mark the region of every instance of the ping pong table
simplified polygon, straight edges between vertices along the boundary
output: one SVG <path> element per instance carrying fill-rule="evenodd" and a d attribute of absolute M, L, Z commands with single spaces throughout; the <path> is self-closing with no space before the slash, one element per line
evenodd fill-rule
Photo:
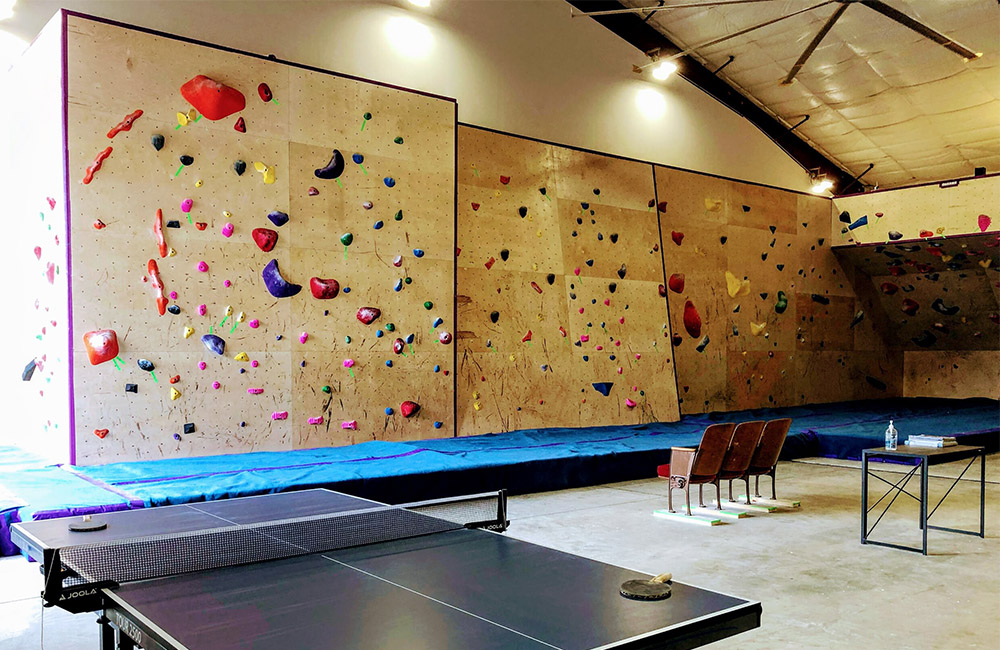
<path fill-rule="evenodd" d="M 14 524 L 11 538 L 28 555 L 41 563 L 45 579 L 44 602 L 73 612 L 98 611 L 101 650 L 176 650 L 378 648 L 474 649 L 695 648 L 760 626 L 761 604 L 673 581 L 670 597 L 661 601 L 636 601 L 620 596 L 622 582 L 650 576 L 515 539 L 501 533 L 507 527 L 505 492 L 481 495 L 476 513 L 460 500 L 389 506 L 324 489 L 311 490 L 109 513 L 83 526 L 107 525 L 104 529 L 78 533 L 67 526 L 81 517 Z M 463 517 L 443 514 L 453 505 Z"/>

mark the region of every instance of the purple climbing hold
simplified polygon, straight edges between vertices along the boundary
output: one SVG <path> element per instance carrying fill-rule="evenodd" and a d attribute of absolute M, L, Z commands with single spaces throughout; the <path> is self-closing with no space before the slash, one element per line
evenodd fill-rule
<path fill-rule="evenodd" d="M 345 168 L 345 162 L 341 153 L 339 150 L 334 149 L 330 160 L 326 166 L 317 169 L 313 172 L 317 178 L 328 180 L 333 180 L 338 178 L 343 172 Z"/>
<path fill-rule="evenodd" d="M 301 285 L 289 283 L 281 276 L 276 259 L 272 259 L 265 267 L 262 272 L 262 277 L 266 287 L 271 295 L 277 298 L 285 298 L 293 296 L 300 292 Z"/>
<path fill-rule="evenodd" d="M 276 210 L 268 214 L 267 217 L 276 227 L 280 227 L 284 225 L 289 221 L 289 217 L 286 213 Z"/>
<path fill-rule="evenodd" d="M 207 334 L 202 336 L 201 340 L 204 346 L 210 351 L 220 356 L 225 353 L 226 343 L 221 337 L 211 334 Z"/>

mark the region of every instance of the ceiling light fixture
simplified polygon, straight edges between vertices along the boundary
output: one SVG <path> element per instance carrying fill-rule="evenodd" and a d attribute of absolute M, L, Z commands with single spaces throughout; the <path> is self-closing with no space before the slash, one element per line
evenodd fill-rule
<path fill-rule="evenodd" d="M 678 66 L 671 61 L 666 60 L 660 62 L 652 68 L 651 74 L 654 79 L 661 80 L 665 80 L 678 70 Z"/>

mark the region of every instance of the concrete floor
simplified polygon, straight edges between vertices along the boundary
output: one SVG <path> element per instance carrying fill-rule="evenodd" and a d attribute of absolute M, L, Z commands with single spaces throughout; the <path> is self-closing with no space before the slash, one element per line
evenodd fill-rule
<path fill-rule="evenodd" d="M 652 510 L 665 507 L 665 481 L 654 479 L 517 497 L 510 500 L 511 536 L 653 574 L 670 571 L 677 580 L 763 602 L 762 628 L 709 646 L 713 648 L 764 649 L 858 648 L 912 650 L 1000 647 L 1000 522 L 1000 454 L 987 458 L 987 539 L 929 531 L 929 556 L 860 544 L 860 472 L 858 462 L 821 460 L 781 463 L 778 475 L 778 497 L 801 499 L 802 509 L 759 516 L 712 528 L 653 517 Z M 18 558 L 0 559 L 0 650 L 41 649 L 40 577 L 36 567 Z M 91 614 L 72 616 L 56 608 L 44 611 L 45 649 L 92 650 L 97 646 L 97 627 Z M 966 528 L 978 527 L 978 483 L 963 480 L 933 520 L 939 525 Z M 916 503 L 903 496 L 879 526 L 876 538 L 910 544 L 919 544 Z M 965 463 L 932 467 L 932 476 L 957 476 Z M 931 479 L 931 494 L 939 499 L 951 481 Z M 886 472 L 899 474 L 903 470 L 891 466 Z"/>

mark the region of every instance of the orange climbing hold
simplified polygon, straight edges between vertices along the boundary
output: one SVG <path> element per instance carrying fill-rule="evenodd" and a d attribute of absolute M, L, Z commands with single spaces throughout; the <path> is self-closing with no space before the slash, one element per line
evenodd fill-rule
<path fill-rule="evenodd" d="M 156 214 L 154 219 L 153 230 L 157 241 L 160 257 L 163 258 L 167 257 L 168 252 L 168 248 L 165 241 L 162 229 L 162 209 L 157 209 Z"/>
<path fill-rule="evenodd" d="M 139 109 L 125 116 L 121 122 L 120 122 L 107 133 L 107 137 L 110 139 L 114 138 L 117 134 L 123 131 L 128 131 L 132 128 L 133 122 L 143 114 L 143 110 Z"/>
<path fill-rule="evenodd" d="M 180 89 L 181 95 L 200 113 L 209 120 L 219 120 L 243 110 L 246 103 L 244 95 L 238 90 L 215 81 L 203 75 L 197 75 L 182 85 Z"/>
<path fill-rule="evenodd" d="M 697 338 L 701 336 L 702 320 L 696 308 L 691 300 L 687 300 L 684 305 L 683 320 L 684 326 L 688 334 L 693 338 Z"/>
<path fill-rule="evenodd" d="M 101 169 L 104 160 L 106 160 L 111 154 L 114 149 L 110 146 L 98 153 L 91 165 L 87 167 L 84 177 L 82 180 L 83 184 L 89 184 L 93 179 L 93 175 Z"/>
<path fill-rule="evenodd" d="M 115 330 L 109 329 L 104 329 L 86 332 L 83 336 L 84 343 L 91 365 L 96 365 L 113 359 L 119 355 L 119 344 Z"/>
<path fill-rule="evenodd" d="M 168 300 L 163 294 L 163 284 L 159 274 L 158 266 L 155 260 L 149 259 L 147 268 L 153 288 L 156 290 L 157 296 L 156 302 L 158 311 L 161 316 L 165 314 Z"/>

